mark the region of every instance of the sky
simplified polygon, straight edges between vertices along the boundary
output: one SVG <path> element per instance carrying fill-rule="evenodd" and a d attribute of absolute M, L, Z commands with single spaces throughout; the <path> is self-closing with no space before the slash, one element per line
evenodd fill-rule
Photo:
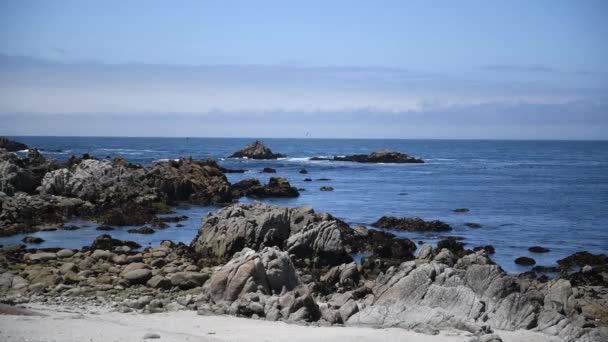
<path fill-rule="evenodd" d="M 608 139 L 608 1 L 593 1 L 297 1 L 22 1 L 0 1 L 0 135 L 23 135 L 294 137 L 369 138 L 548 139 Z"/>

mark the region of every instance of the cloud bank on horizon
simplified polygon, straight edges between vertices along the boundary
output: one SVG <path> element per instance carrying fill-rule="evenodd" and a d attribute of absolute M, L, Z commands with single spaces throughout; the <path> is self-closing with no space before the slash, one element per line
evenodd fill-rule
<path fill-rule="evenodd" d="M 467 2 L 465 7 L 473 7 L 479 18 L 472 24 L 454 19 L 472 8 L 451 8 L 453 16 L 433 12 L 429 5 L 386 2 L 386 9 L 338 6 L 289 9 L 270 2 L 247 10 L 252 4 L 243 3 L 233 12 L 215 3 L 189 3 L 193 10 L 172 18 L 165 5 L 154 3 L 135 22 L 126 20 L 146 3 L 133 2 L 120 13 L 98 3 L 91 9 L 76 2 L 59 5 L 26 1 L 21 5 L 0 5 L 0 57 L 0 118 L 4 123 L 0 134 L 15 135 L 257 136 L 298 137 L 310 131 L 313 137 L 571 139 L 608 139 L 608 50 L 601 39 L 608 31 L 601 22 L 608 16 L 593 10 L 606 8 L 601 2 L 579 6 L 554 2 L 543 5 L 518 2 L 502 17 L 486 18 L 494 13 L 484 2 Z M 393 12 L 416 15 L 404 24 Z M 159 29 L 154 23 L 161 17 L 173 24 Z M 508 25 L 513 16 L 520 21 L 520 26 Z M 475 25 L 485 25 L 487 35 Z M 437 41 L 437 34 L 446 40 Z"/>

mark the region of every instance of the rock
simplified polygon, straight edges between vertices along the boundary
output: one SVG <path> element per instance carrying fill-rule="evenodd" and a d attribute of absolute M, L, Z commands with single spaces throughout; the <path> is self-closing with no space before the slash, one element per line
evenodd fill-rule
<path fill-rule="evenodd" d="M 330 158 L 322 157 L 314 157 L 309 160 L 320 160 L 343 161 L 347 161 L 363 163 L 424 163 L 424 161 L 408 155 L 403 153 L 387 150 L 373 152 L 367 155 L 362 154 L 345 156 L 344 157 L 336 156 Z"/>
<path fill-rule="evenodd" d="M 391 216 L 382 216 L 379 220 L 372 224 L 373 227 L 389 229 L 401 231 L 449 231 L 453 229 L 447 224 L 441 221 L 436 220 L 432 221 L 425 221 L 419 218 L 399 218 Z"/>
<path fill-rule="evenodd" d="M 58 258 L 68 258 L 74 255 L 74 253 L 72 250 L 68 249 L 61 249 L 63 250 L 59 250 L 56 254 Z"/>
<path fill-rule="evenodd" d="M 287 208 L 275 207 L 259 203 L 231 206 L 211 214 L 205 219 L 193 244 L 194 250 L 201 255 L 217 257 L 226 260 L 245 247 L 259 250 L 267 246 L 282 246 L 290 233 L 290 210 Z"/>
<path fill-rule="evenodd" d="M 452 238 L 441 239 L 437 244 L 437 249 L 439 250 L 444 249 L 444 248 L 449 250 L 454 254 L 460 256 L 464 251 L 464 243 L 461 242 L 456 239 Z"/>
<path fill-rule="evenodd" d="M 326 222 L 314 223 L 309 225 L 297 233 L 290 236 L 285 245 L 285 248 L 288 252 L 300 258 L 317 257 L 322 264 L 330 266 L 352 261 L 352 257 L 346 252 L 342 239 L 340 225 L 337 221 L 324 221 Z"/>
<path fill-rule="evenodd" d="M 292 187 L 287 179 L 280 177 L 271 177 L 267 185 L 263 185 L 256 179 L 247 179 L 234 184 L 231 187 L 232 196 L 235 198 L 243 197 L 260 198 L 283 197 L 295 197 L 299 196 L 298 188 Z"/>
<path fill-rule="evenodd" d="M 299 173 L 302 174 L 306 174 L 309 172 L 305 169 L 303 168 L 299 170 Z"/>
<path fill-rule="evenodd" d="M 172 282 L 168 279 L 164 277 L 159 275 L 155 275 L 148 280 L 146 284 L 149 287 L 157 289 L 162 289 L 167 290 L 171 288 L 172 284 Z"/>
<path fill-rule="evenodd" d="M 533 253 L 545 253 L 550 252 L 550 250 L 544 247 L 540 246 L 531 246 L 533 247 L 529 247 L 528 250 Z"/>
<path fill-rule="evenodd" d="M 339 313 L 342 319 L 342 321 L 346 322 L 352 315 L 356 314 L 359 310 L 357 303 L 353 300 L 351 299 L 341 306 L 339 310 Z"/>
<path fill-rule="evenodd" d="M 25 236 L 21 241 L 25 243 L 34 244 L 39 244 L 45 241 L 45 240 L 39 237 L 29 236 Z"/>
<path fill-rule="evenodd" d="M 526 266 L 531 266 L 536 264 L 536 261 L 533 259 L 529 257 L 525 257 L 523 256 L 515 259 L 514 262 L 519 265 Z"/>
<path fill-rule="evenodd" d="M 246 247 L 240 252 L 235 254 L 231 260 L 212 275 L 209 281 L 205 284 L 203 291 L 208 294 L 216 301 L 226 300 L 231 302 L 248 293 L 259 291 L 263 294 L 280 294 L 284 287 L 288 292 L 301 284 L 294 267 L 287 253 L 281 251 L 275 247 L 267 247 L 258 253 Z"/>
<path fill-rule="evenodd" d="M 155 164 L 147 173 L 145 177 L 145 184 L 150 188 L 158 189 L 165 201 L 169 203 L 176 203 L 182 201 L 202 205 L 209 205 L 226 204 L 232 202 L 232 197 L 230 191 L 230 185 L 222 171 L 215 161 L 210 159 L 203 161 L 195 161 L 190 158 L 180 159 L 181 160 L 159 163 Z"/>
<path fill-rule="evenodd" d="M 310 178 L 305 178 L 304 181 L 306 182 L 310 182 L 313 180 Z"/>
<path fill-rule="evenodd" d="M 458 213 L 466 213 L 470 211 L 470 209 L 466 208 L 457 208 L 453 210 L 453 212 Z"/>
<path fill-rule="evenodd" d="M 210 278 L 209 274 L 204 273 L 192 272 L 178 272 L 171 275 L 170 279 L 171 285 L 176 286 L 183 290 L 191 289 L 197 287 L 203 286 L 206 281 Z"/>
<path fill-rule="evenodd" d="M 90 247 L 91 250 L 99 249 L 106 250 L 113 250 L 118 247 L 127 246 L 131 248 L 136 249 L 142 246 L 137 243 L 132 241 L 124 240 L 113 239 L 110 235 L 105 234 L 97 237 Z"/>
<path fill-rule="evenodd" d="M 369 231 L 365 226 L 361 225 L 357 225 L 356 227 L 355 225 L 354 231 L 357 236 L 365 237 L 369 235 Z"/>
<path fill-rule="evenodd" d="M 114 229 L 113 227 L 105 225 L 101 225 L 96 228 L 96 230 L 103 231 L 113 231 Z"/>
<path fill-rule="evenodd" d="M 482 225 L 478 223 L 474 223 L 470 222 L 469 223 L 465 223 L 465 227 L 466 226 L 470 228 L 481 228 L 482 226 Z"/>
<path fill-rule="evenodd" d="M 152 273 L 150 270 L 146 269 L 137 269 L 132 271 L 124 272 L 121 276 L 132 284 L 144 284 L 152 277 Z"/>
<path fill-rule="evenodd" d="M 229 158 L 238 158 L 261 159 L 275 159 L 287 157 L 284 154 L 274 153 L 260 141 L 256 141 L 252 144 L 248 145 L 244 148 L 232 154 Z"/>
<path fill-rule="evenodd" d="M 478 246 L 473 248 L 473 251 L 477 252 L 478 251 L 484 250 L 487 254 L 495 254 L 495 250 L 494 246 L 490 245 L 485 245 L 487 246 Z"/>
<path fill-rule="evenodd" d="M 51 260 L 55 260 L 57 257 L 56 253 L 46 252 L 37 252 L 39 253 L 29 254 L 27 258 L 27 259 L 31 261 L 38 262 L 43 262 Z"/>
<path fill-rule="evenodd" d="M 105 250 L 101 250 L 97 249 L 96 251 L 95 249 L 91 255 L 91 258 L 95 260 L 103 259 L 104 260 L 112 260 L 112 259 L 115 255 L 115 254 L 109 251 Z"/>
<path fill-rule="evenodd" d="M 263 168 L 262 173 L 276 173 L 276 169 L 268 167 L 264 167 L 266 168 Z"/>
<path fill-rule="evenodd" d="M 27 150 L 29 147 L 25 144 L 14 141 L 11 140 L 5 137 L 0 137 L 0 149 L 5 149 L 10 152 L 14 152 L 18 151 Z"/>
<path fill-rule="evenodd" d="M 127 231 L 128 233 L 137 234 L 151 234 L 155 233 L 155 230 L 149 227 L 139 227 L 141 228 L 136 228 L 128 229 Z"/>
<path fill-rule="evenodd" d="M 329 186 L 322 186 L 320 189 L 320 191 L 333 191 L 334 189 L 333 187 Z"/>

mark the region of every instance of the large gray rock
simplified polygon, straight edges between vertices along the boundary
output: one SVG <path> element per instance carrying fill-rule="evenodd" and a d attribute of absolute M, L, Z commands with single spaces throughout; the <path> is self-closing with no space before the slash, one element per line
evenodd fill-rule
<path fill-rule="evenodd" d="M 288 252 L 300 258 L 312 258 L 316 257 L 326 265 L 335 265 L 352 261 L 352 257 L 346 252 L 342 239 L 341 230 L 338 221 L 325 221 L 311 224 L 289 238 L 286 243 L 285 247 Z"/>
<path fill-rule="evenodd" d="M 292 290 L 301 284 L 300 280 L 287 253 L 281 251 L 275 247 L 267 247 L 259 252 L 246 248 L 234 255 L 233 259 L 213 274 L 211 278 L 205 285 L 203 289 L 215 301 L 234 301 L 245 294 L 259 291 L 264 294 L 279 294 L 284 289 L 288 291 Z"/>
<path fill-rule="evenodd" d="M 347 323 L 387 327 L 392 326 L 421 330 L 453 328 L 469 331 L 478 335 L 486 331 L 485 326 L 503 330 L 532 329 L 558 336 L 568 341 L 594 341 L 590 329 L 584 327 L 584 321 L 574 308 L 571 284 L 566 280 L 553 280 L 546 284 L 534 286 L 525 280 L 508 275 L 481 252 L 462 257 L 453 267 L 438 260 L 429 261 L 424 258 L 402 263 L 399 267 L 389 269 L 386 274 L 377 279 L 373 288 L 375 299 L 371 304 L 349 318 Z M 599 332 L 594 330 L 593 334 L 602 334 Z"/>
<path fill-rule="evenodd" d="M 192 245 L 196 253 L 202 256 L 216 258 L 220 260 L 228 260 L 236 253 L 246 247 L 258 251 L 265 247 L 276 246 L 282 248 L 290 235 L 298 232 L 311 223 L 331 219 L 328 214 L 315 214 L 311 208 L 291 208 L 275 206 L 261 203 L 249 203 L 232 205 L 210 214 L 206 217 Z"/>

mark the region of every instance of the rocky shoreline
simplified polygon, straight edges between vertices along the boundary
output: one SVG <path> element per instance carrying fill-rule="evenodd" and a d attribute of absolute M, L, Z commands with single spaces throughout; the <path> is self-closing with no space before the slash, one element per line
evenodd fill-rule
<path fill-rule="evenodd" d="M 161 228 L 164 223 L 159 214 L 171 212 L 171 205 L 182 202 L 224 206 L 205 217 L 196 236 L 189 245 L 165 240 L 160 245 L 143 248 L 135 242 L 114 239 L 109 235 L 100 235 L 90 246 L 79 249 L 30 249 L 23 245 L 5 246 L 0 250 L 0 302 L 12 305 L 31 303 L 89 305 L 100 305 L 119 312 L 156 313 L 179 311 L 195 311 L 201 315 L 225 314 L 262 320 L 324 325 L 342 325 L 404 328 L 431 335 L 447 329 L 463 331 L 474 341 L 501 341 L 495 330 L 529 330 L 568 341 L 602 341 L 608 339 L 608 260 L 606 256 L 581 252 L 559 261 L 558 266 L 550 269 L 535 268 L 520 275 L 508 275 L 488 257 L 494 247 L 482 245 L 470 251 L 455 237 L 444 239 L 435 247 L 400 238 L 386 230 L 448 231 L 452 227 L 440 221 L 426 221 L 415 218 L 382 217 L 374 224 L 378 229 L 349 225 L 328 213 L 319 213 L 309 207 L 290 208 L 259 203 L 235 204 L 240 197 L 262 198 L 298 196 L 298 191 L 284 178 L 272 177 L 267 185 L 251 178 L 231 185 L 223 169 L 213 160 L 198 161 L 187 158 L 146 166 L 131 164 L 123 159 L 99 160 L 87 155 L 62 162 L 45 159 L 36 149 L 30 148 L 27 157 L 21 158 L 5 150 L 0 150 L 0 234 L 6 235 L 43 229 L 50 224 L 59 225 L 70 217 L 88 217 L 108 226 L 145 225 Z M 272 152 L 255 145 L 253 149 L 270 158 Z M 365 255 L 358 264 L 353 261 L 354 254 Z M 555 272 L 553 279 L 543 276 L 547 272 Z"/>
<path fill-rule="evenodd" d="M 172 213 L 171 206 L 184 202 L 199 205 L 226 205 L 236 202 L 242 197 L 262 198 L 275 197 L 294 197 L 299 195 L 298 190 L 290 185 L 287 179 L 280 177 L 271 178 L 269 184 L 262 184 L 255 178 L 232 184 L 226 179 L 225 172 L 239 172 L 243 170 L 230 170 L 220 167 L 215 160 L 195 160 L 188 158 L 157 163 L 148 167 L 130 163 L 119 157 L 112 160 L 96 159 L 88 155 L 73 157 L 64 162 L 47 159 L 34 148 L 30 148 L 26 157 L 22 158 L 4 149 L 0 149 L 0 236 L 7 236 L 19 233 L 32 232 L 58 225 L 73 217 L 87 218 L 105 225 L 122 226 L 130 225 L 159 224 L 158 214 Z"/>
<path fill-rule="evenodd" d="M 81 250 L 27 249 L 22 246 L 4 247 L 1 252 L 0 292 L 3 303 L 89 303 L 109 306 L 120 312 L 132 311 L 150 313 L 195 309 L 200 314 L 226 314 L 263 320 L 405 328 L 433 335 L 444 329 L 462 329 L 481 341 L 500 340 L 492 334 L 494 329 L 507 330 L 526 329 L 558 337 L 566 341 L 600 341 L 608 337 L 608 291 L 606 287 L 606 257 L 584 254 L 572 256 L 561 264 L 570 270 L 550 280 L 536 279 L 527 275 L 508 275 L 488 258 L 485 250 L 454 253 L 448 249 L 422 245 L 415 256 L 416 245 L 412 241 L 399 239 L 390 234 L 361 228 L 352 229 L 329 214 L 316 212 L 310 208 L 287 208 L 258 203 L 232 205 L 209 214 L 202 224 L 197 236 L 189 246 L 165 241 L 159 246 L 138 250 L 136 244 L 113 239 L 108 235 L 101 236 L 90 246 Z M 370 253 L 358 266 L 350 255 L 353 251 Z"/>

